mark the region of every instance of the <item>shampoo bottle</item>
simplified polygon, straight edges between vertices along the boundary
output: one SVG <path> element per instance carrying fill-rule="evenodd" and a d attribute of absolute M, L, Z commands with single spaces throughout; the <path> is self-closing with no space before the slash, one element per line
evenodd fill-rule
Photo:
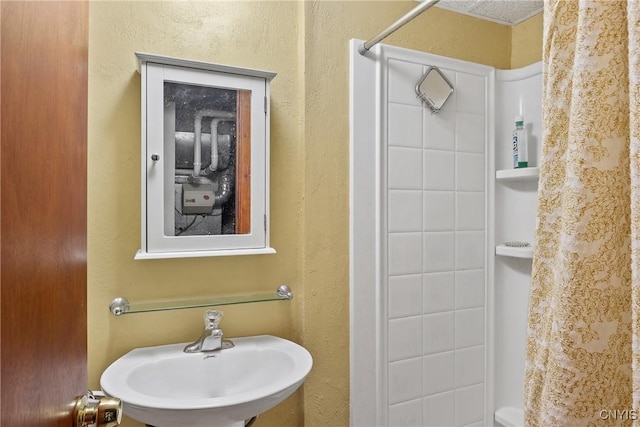
<path fill-rule="evenodd" d="M 528 166 L 528 146 L 526 129 L 524 129 L 524 118 L 520 116 L 515 117 L 516 127 L 513 133 L 513 168 L 523 168 Z"/>

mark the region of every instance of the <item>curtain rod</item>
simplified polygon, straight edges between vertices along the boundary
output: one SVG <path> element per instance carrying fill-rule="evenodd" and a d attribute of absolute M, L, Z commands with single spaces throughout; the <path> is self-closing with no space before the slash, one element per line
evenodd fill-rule
<path fill-rule="evenodd" d="M 375 45 L 400 28 L 434 5 L 440 1 L 438 0 L 425 0 L 407 13 L 376 36 L 362 44 L 358 49 L 359 53 L 363 55 Z"/>

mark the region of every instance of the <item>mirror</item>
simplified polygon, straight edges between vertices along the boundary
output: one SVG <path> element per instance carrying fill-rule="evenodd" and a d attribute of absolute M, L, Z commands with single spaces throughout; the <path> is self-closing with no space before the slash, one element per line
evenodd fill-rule
<path fill-rule="evenodd" d="M 439 111 L 452 94 L 454 90 L 453 86 L 443 73 L 436 67 L 433 66 L 428 68 L 426 72 L 419 81 L 416 86 L 416 92 L 418 96 L 430 109 L 434 113 L 438 113 Z"/>
<path fill-rule="evenodd" d="M 251 203 L 250 181 L 244 178 L 251 175 L 249 156 L 244 154 L 250 151 L 250 132 L 243 130 L 250 117 L 250 91 L 168 82 L 164 82 L 164 95 L 165 123 L 171 123 L 171 130 L 165 134 L 167 151 L 174 150 L 174 163 L 170 169 L 174 174 L 173 184 L 174 194 L 168 194 L 174 207 L 172 215 L 165 216 L 165 236 L 188 236 L 234 234 L 250 234 L 250 218 L 247 217 Z"/>

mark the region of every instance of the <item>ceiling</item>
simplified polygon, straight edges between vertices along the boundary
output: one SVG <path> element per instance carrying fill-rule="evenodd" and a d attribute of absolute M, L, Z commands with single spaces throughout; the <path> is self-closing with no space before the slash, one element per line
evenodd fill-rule
<path fill-rule="evenodd" d="M 515 25 L 543 11 L 543 0 L 441 0 L 436 6 L 479 18 L 511 26 Z"/>

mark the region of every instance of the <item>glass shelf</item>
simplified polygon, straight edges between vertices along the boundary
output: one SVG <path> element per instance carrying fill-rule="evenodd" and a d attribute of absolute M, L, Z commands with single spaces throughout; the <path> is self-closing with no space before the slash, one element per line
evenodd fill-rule
<path fill-rule="evenodd" d="M 116 298 L 110 303 L 109 308 L 112 314 L 118 316 L 126 314 L 149 312 L 206 307 L 240 304 L 284 300 L 291 300 L 293 297 L 291 290 L 287 285 L 282 285 L 273 293 L 255 293 L 239 294 L 207 298 L 181 299 L 149 301 L 145 302 L 131 303 L 125 298 L 121 297 Z"/>

